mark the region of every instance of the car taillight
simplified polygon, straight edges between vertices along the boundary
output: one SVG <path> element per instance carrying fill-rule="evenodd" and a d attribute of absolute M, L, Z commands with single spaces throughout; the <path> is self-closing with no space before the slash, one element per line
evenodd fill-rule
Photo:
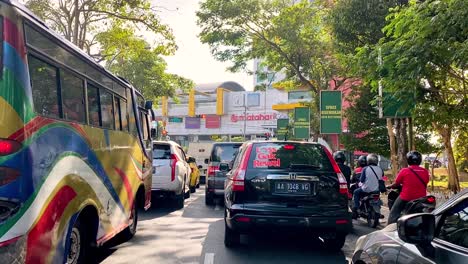
<path fill-rule="evenodd" d="M 12 154 L 16 152 L 21 149 L 21 143 L 18 142 L 13 140 L 4 139 L 0 139 L 0 156 L 4 156 Z"/>
<path fill-rule="evenodd" d="M 214 177 L 216 172 L 217 171 L 219 170 L 219 166 L 209 166 L 208 169 L 208 173 L 207 173 L 208 175 L 206 176 L 210 177 Z"/>
<path fill-rule="evenodd" d="M 175 180 L 176 172 L 176 167 L 178 159 L 177 155 L 173 154 L 172 153 L 170 157 L 171 173 L 171 181 L 174 181 Z"/>
<path fill-rule="evenodd" d="M 295 148 L 295 146 L 293 145 L 284 145 L 284 149 L 287 150 L 294 150 Z"/>
<path fill-rule="evenodd" d="M 246 150 L 245 155 L 243 156 L 238 169 L 234 171 L 232 179 L 233 183 L 232 187 L 232 191 L 237 192 L 243 192 L 245 189 L 245 177 L 249 159 L 252 148 L 252 145 L 249 145 Z"/>
<path fill-rule="evenodd" d="M 432 203 L 430 204 L 435 203 L 436 200 L 434 196 L 430 196 L 426 199 L 427 203 Z"/>
<path fill-rule="evenodd" d="M 339 182 L 339 193 L 347 196 L 348 194 L 347 181 L 343 174 L 342 173 L 338 165 L 333 158 L 332 154 L 330 153 L 328 149 L 324 147 L 325 148 L 323 148 L 331 163 L 336 174 L 337 174 Z"/>

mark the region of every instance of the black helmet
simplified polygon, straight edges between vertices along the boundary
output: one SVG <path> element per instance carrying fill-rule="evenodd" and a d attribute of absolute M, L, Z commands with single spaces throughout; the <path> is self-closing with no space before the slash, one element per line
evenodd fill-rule
<path fill-rule="evenodd" d="M 336 151 L 333 155 L 334 160 L 337 162 L 344 163 L 346 160 L 345 154 L 341 151 Z"/>
<path fill-rule="evenodd" d="M 364 167 L 367 166 L 367 159 L 365 155 L 360 155 L 362 156 L 359 156 L 358 160 L 358 164 L 360 167 Z"/>
<path fill-rule="evenodd" d="M 422 161 L 422 157 L 421 153 L 420 153 L 416 151 L 411 151 L 406 154 L 406 157 L 408 165 L 420 165 Z"/>
<path fill-rule="evenodd" d="M 378 163 L 378 156 L 376 154 L 370 153 L 372 154 L 368 154 L 366 160 L 367 158 L 367 164 L 370 165 L 376 165 L 377 167 Z"/>

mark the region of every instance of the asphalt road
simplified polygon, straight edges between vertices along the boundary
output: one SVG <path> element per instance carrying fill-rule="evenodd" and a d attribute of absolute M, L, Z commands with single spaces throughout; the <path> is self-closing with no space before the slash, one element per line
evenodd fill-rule
<path fill-rule="evenodd" d="M 181 210 L 175 210 L 170 208 L 167 201 L 153 201 L 153 206 L 148 212 L 140 212 L 137 235 L 129 241 L 125 242 L 118 237 L 109 242 L 105 247 L 98 250 L 96 258 L 97 263 L 109 264 L 130 263 L 138 264 L 151 263 L 198 263 L 207 264 L 220 263 L 224 264 L 245 263 L 266 263 L 270 264 L 279 263 L 348 263 L 351 259 L 355 244 L 359 236 L 372 232 L 374 229 L 367 227 L 364 220 L 354 220 L 354 231 L 347 236 L 346 243 L 341 252 L 337 253 L 326 252 L 320 240 L 303 234 L 277 234 L 273 233 L 251 236 L 241 236 L 242 246 L 234 249 L 225 248 L 223 242 L 224 232 L 223 209 L 218 200 L 218 205 L 209 207 L 204 204 L 204 185 L 198 191 L 185 201 L 185 208 Z"/>

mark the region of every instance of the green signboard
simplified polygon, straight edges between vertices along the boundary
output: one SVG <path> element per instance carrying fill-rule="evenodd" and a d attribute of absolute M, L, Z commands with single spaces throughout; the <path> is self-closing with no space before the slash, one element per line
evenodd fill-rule
<path fill-rule="evenodd" d="M 286 140 L 289 128 L 289 119 L 277 119 L 277 127 L 276 136 L 278 140 Z"/>
<path fill-rule="evenodd" d="M 295 108 L 294 117 L 294 138 L 299 139 L 309 139 L 310 137 L 310 108 L 308 107 L 297 107 L 299 108 Z"/>
<path fill-rule="evenodd" d="M 382 108 L 383 118 L 394 118 L 411 117 L 411 111 L 414 106 L 414 96 L 411 94 L 399 98 L 406 98 L 409 100 L 404 100 L 396 98 L 393 94 L 384 92 L 382 96 Z"/>
<path fill-rule="evenodd" d="M 173 123 L 183 123 L 183 118 L 181 117 L 169 117 L 168 120 L 168 122 Z"/>
<path fill-rule="evenodd" d="M 342 133 L 342 95 L 341 91 L 321 91 L 320 98 L 320 134 L 338 134 Z"/>

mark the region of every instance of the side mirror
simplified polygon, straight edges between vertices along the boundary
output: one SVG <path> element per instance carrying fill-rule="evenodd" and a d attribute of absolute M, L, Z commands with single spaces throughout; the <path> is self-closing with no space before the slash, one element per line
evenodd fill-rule
<path fill-rule="evenodd" d="M 220 163 L 219 166 L 219 171 L 224 172 L 228 172 L 229 170 L 229 164 L 227 163 Z"/>
<path fill-rule="evenodd" d="M 155 128 L 151 128 L 151 132 L 150 130 L 151 134 L 151 138 L 156 138 L 157 136 L 157 130 Z"/>
<path fill-rule="evenodd" d="M 408 243 L 419 245 L 425 245 L 430 244 L 434 237 L 435 229 L 435 215 L 426 213 L 419 214 L 413 214 L 404 216 L 399 219 L 397 225 L 399 238 Z"/>
<path fill-rule="evenodd" d="M 147 110 L 151 110 L 153 106 L 153 101 L 146 101 L 145 104 L 145 109 Z"/>
<path fill-rule="evenodd" d="M 205 164 L 209 164 L 209 159 L 205 159 L 204 162 Z"/>

